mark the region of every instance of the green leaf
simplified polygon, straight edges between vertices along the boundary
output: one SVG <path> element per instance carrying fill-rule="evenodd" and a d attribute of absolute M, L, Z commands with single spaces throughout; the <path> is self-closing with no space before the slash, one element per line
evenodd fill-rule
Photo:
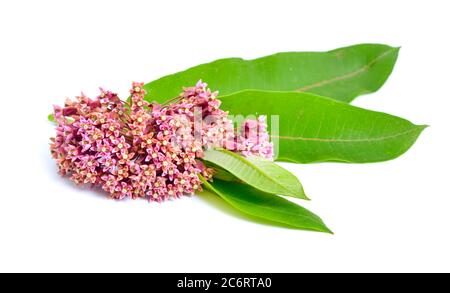
<path fill-rule="evenodd" d="M 398 55 L 399 48 L 378 44 L 361 44 L 324 52 L 291 52 L 279 53 L 252 60 L 244 60 L 240 58 L 230 58 L 217 60 L 213 62 L 196 66 L 181 72 L 166 76 L 147 84 L 143 87 L 147 91 L 146 100 L 151 101 L 164 102 L 178 95 L 182 87 L 191 86 L 201 79 L 209 84 L 209 88 L 220 91 L 220 95 L 226 95 L 243 90 L 250 89 L 260 90 L 310 92 L 350 103 L 357 96 L 377 91 L 386 81 L 393 69 Z"/>
<path fill-rule="evenodd" d="M 215 150 L 211 149 L 204 152 L 203 160 L 216 164 L 244 182 L 262 191 L 272 194 L 279 194 L 304 199 L 308 199 L 305 194 L 302 186 L 297 177 L 273 162 L 259 157 L 251 157 L 247 158 L 227 150 Z"/>
<path fill-rule="evenodd" d="M 240 211 L 253 216 L 275 222 L 284 224 L 301 229 L 332 233 L 318 216 L 300 206 L 281 197 L 274 195 L 262 192 L 247 185 L 236 183 L 231 183 L 219 180 L 215 180 L 211 183 L 201 178 L 206 188 L 217 194 L 232 206 Z"/>
<path fill-rule="evenodd" d="M 414 143 L 426 125 L 415 125 L 404 119 L 383 113 L 363 109 L 341 102 L 307 93 L 248 91 L 244 91 L 234 94 L 222 97 L 222 108 L 235 115 L 267 115 L 270 124 L 271 115 L 279 115 L 279 133 L 269 125 L 268 129 L 276 146 L 278 141 L 278 160 L 304 163 L 330 161 L 338 161 L 356 163 L 362 163 L 384 161 L 396 158 L 408 150 Z"/>

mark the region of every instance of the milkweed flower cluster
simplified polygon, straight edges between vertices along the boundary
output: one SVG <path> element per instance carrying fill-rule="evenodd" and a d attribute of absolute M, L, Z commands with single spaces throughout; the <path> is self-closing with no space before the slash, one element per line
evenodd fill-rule
<path fill-rule="evenodd" d="M 149 103 L 143 99 L 146 93 L 142 83 L 132 83 L 129 102 L 122 101 L 117 94 L 101 89 L 100 95 L 93 99 L 80 95 L 75 101 L 66 100 L 64 107 L 54 106 L 54 117 L 57 124 L 56 137 L 51 138 L 50 149 L 62 175 L 69 176 L 76 184 L 90 184 L 100 187 L 115 199 L 147 197 L 151 200 L 158 201 L 193 193 L 201 188 L 200 174 L 207 180 L 211 179 L 214 171 L 203 164 L 201 160 L 204 150 L 213 147 L 223 147 L 247 156 L 254 155 L 272 159 L 272 145 L 269 141 L 265 117 L 261 116 L 256 120 L 247 120 L 243 123 L 239 132 L 235 131 L 232 120 L 228 118 L 228 113 L 220 109 L 220 102 L 217 98 L 217 92 L 211 92 L 201 80 L 195 87 L 185 88 L 181 94 L 169 104 Z"/>
<path fill-rule="evenodd" d="M 270 141 L 270 137 L 267 128 L 266 116 L 261 115 L 255 120 L 249 119 L 244 122 L 241 127 L 240 136 L 238 136 L 236 146 L 238 152 L 247 157 L 252 156 L 257 156 L 265 158 L 271 160 L 273 159 L 273 145 Z"/>

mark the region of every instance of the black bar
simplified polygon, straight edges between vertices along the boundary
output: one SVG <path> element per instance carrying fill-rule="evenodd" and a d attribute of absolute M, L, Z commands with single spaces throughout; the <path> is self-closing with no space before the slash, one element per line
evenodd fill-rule
<path fill-rule="evenodd" d="M 0 274 L 1 283 L 10 282 L 15 291 L 26 288 L 39 289 L 56 289 L 87 290 L 98 289 L 103 291 L 109 288 L 129 292 L 136 290 L 142 291 L 142 286 L 150 292 L 157 288 L 171 290 L 171 289 L 205 291 L 217 290 L 254 289 L 266 291 L 285 289 L 289 292 L 300 292 L 306 289 L 323 290 L 330 288 L 352 290 L 363 292 L 368 289 L 383 292 L 394 289 L 403 290 L 409 287 L 417 290 L 422 288 L 428 292 L 435 286 L 445 293 L 450 288 L 447 274 L 208 274 L 204 273 L 198 274 L 162 274 L 4 274 Z"/>

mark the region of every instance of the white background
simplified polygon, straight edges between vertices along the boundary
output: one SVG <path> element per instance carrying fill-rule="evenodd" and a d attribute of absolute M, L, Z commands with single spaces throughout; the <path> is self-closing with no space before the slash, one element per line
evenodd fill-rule
<path fill-rule="evenodd" d="M 448 1 L 230 1 L 0 1 L 0 88 L 1 92 L 0 191 L 0 272 L 353 272 L 433 272 L 450 270 L 449 118 L 449 7 Z M 213 196 L 193 197 L 157 204 L 150 204 L 143 200 L 114 201 L 106 199 L 103 194 L 75 187 L 69 180 L 60 178 L 48 151 L 48 139 L 54 132 L 53 125 L 45 120 L 53 104 L 61 104 L 66 96 L 75 96 L 82 90 L 89 95 L 95 96 L 99 85 L 126 95 L 131 80 L 147 82 L 197 64 L 225 57 L 253 58 L 281 51 L 326 50 L 363 42 L 388 44 L 402 47 L 394 73 L 378 93 L 358 98 L 356 105 L 405 117 L 415 123 L 431 125 L 405 155 L 394 161 L 362 165 L 337 164 L 283 165 L 300 177 L 312 201 L 302 204 L 320 215 L 336 234 L 332 235 L 275 227 L 249 221 Z"/>

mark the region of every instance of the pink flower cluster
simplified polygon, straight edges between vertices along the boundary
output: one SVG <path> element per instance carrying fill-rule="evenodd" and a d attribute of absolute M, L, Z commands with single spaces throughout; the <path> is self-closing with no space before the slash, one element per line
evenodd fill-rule
<path fill-rule="evenodd" d="M 252 119 L 245 120 L 241 125 L 240 132 L 235 130 L 233 122 L 228 116 L 228 112 L 221 110 L 220 107 L 221 102 L 217 98 L 218 91 L 211 93 L 209 89 L 206 89 L 207 84 L 199 81 L 195 87 L 185 88 L 180 97 L 179 103 L 172 105 L 179 115 L 188 114 L 189 120 L 187 128 L 189 134 L 194 133 L 199 130 L 200 139 L 192 137 L 190 139 L 202 142 L 202 147 L 206 149 L 214 147 L 222 148 L 234 151 L 246 156 L 257 156 L 272 160 L 273 158 L 273 148 L 267 128 L 266 116 L 259 116 L 256 120 Z M 196 120 L 201 122 L 201 127 L 195 127 L 195 118 L 202 118 Z M 199 110 L 199 117 L 195 115 L 195 109 Z"/>
<path fill-rule="evenodd" d="M 265 117 L 260 117 L 258 121 L 250 120 L 243 123 L 241 134 L 235 134 L 232 122 L 220 108 L 220 101 L 216 98 L 217 92 L 211 93 L 206 84 L 199 82 L 195 87 L 187 88 L 170 104 L 164 105 L 144 101 L 145 92 L 142 83 L 133 83 L 129 103 L 120 100 L 117 94 L 101 89 L 100 95 L 93 100 L 81 94 L 76 101 L 66 100 L 64 107 L 54 106 L 54 117 L 57 123 L 56 137 L 51 139 L 51 152 L 58 165 L 61 174 L 69 176 L 77 184 L 90 184 L 100 186 L 115 199 L 147 197 L 157 201 L 192 193 L 201 189 L 200 173 L 207 180 L 211 179 L 213 170 L 204 166 L 201 160 L 204 150 L 213 147 L 225 147 L 247 156 L 256 155 L 272 159 L 272 148 L 266 128 Z"/>
<path fill-rule="evenodd" d="M 238 151 L 245 156 L 257 156 L 265 158 L 271 160 L 273 159 L 273 145 L 270 141 L 270 137 L 267 128 L 266 116 L 261 115 L 255 120 L 245 120 L 241 127 L 240 135 L 238 138 L 237 147 L 237 151 Z"/>

